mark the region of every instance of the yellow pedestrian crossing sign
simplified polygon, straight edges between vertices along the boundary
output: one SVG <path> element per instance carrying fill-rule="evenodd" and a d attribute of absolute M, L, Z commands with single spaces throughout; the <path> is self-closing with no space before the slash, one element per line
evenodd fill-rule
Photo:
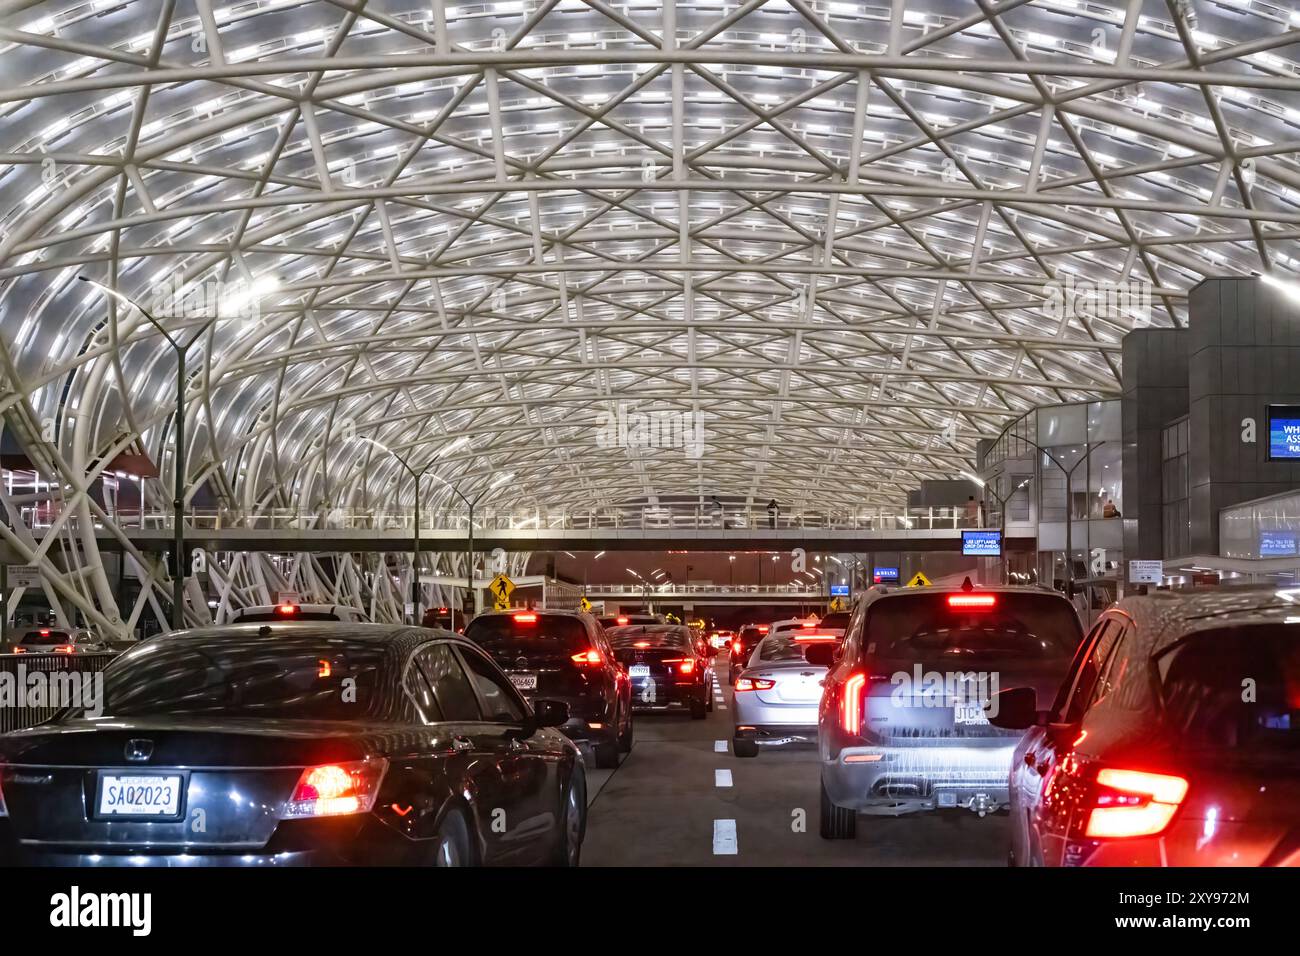
<path fill-rule="evenodd" d="M 584 594 L 581 598 L 579 605 L 581 611 L 590 613 L 594 607 Z"/>
<path fill-rule="evenodd" d="M 909 581 L 906 586 L 910 588 L 914 587 L 931 586 L 931 581 L 922 572 L 918 571 Z"/>
<path fill-rule="evenodd" d="M 844 610 L 844 602 L 838 597 L 832 599 L 829 605 L 829 612 L 840 612 Z"/>
<path fill-rule="evenodd" d="M 494 599 L 494 607 L 498 610 L 508 609 L 511 605 L 510 598 L 516 586 L 504 573 L 498 573 L 493 579 L 489 587 Z"/>

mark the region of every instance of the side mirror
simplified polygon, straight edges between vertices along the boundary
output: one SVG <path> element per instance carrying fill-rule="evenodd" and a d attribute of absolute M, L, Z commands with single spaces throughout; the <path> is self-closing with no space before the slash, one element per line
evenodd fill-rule
<path fill-rule="evenodd" d="M 805 649 L 805 661 L 815 666 L 832 667 L 838 657 L 837 646 L 829 643 L 809 643 Z"/>
<path fill-rule="evenodd" d="M 1022 730 L 1039 724 L 1043 717 L 1037 709 L 1036 691 L 1030 687 L 1019 687 L 1002 691 L 993 698 L 989 720 L 991 724 L 1003 729 Z"/>
<path fill-rule="evenodd" d="M 539 699 L 534 702 L 533 706 L 535 723 L 537 727 L 556 727 L 561 726 L 569 720 L 569 709 L 567 704 L 561 701 L 546 699 Z"/>

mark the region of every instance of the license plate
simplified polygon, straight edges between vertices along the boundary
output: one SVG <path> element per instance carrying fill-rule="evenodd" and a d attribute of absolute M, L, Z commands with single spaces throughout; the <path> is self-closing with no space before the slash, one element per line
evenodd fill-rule
<path fill-rule="evenodd" d="M 100 774 L 98 812 L 102 816 L 127 816 L 174 817 L 179 815 L 183 777 L 179 775 Z"/>
<path fill-rule="evenodd" d="M 644 678 L 650 676 L 650 666 L 647 664 L 632 664 L 629 668 L 629 676 L 633 678 Z"/>
<path fill-rule="evenodd" d="M 954 723 L 964 725 L 988 725 L 989 721 L 982 705 L 978 703 L 969 703 L 954 705 Z"/>
<path fill-rule="evenodd" d="M 538 677 L 535 673 L 514 673 L 509 675 L 509 679 L 514 687 L 519 690 L 536 690 Z"/>

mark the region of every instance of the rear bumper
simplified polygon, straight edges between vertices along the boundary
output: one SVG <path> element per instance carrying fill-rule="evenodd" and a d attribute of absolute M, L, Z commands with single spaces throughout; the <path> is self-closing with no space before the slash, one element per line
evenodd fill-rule
<path fill-rule="evenodd" d="M 568 738 L 578 742 L 607 737 L 613 730 L 612 722 L 614 715 L 614 708 L 603 697 L 577 696 L 567 696 L 543 693 L 529 696 L 529 700 L 545 699 L 565 703 L 569 712 L 569 720 L 558 729 Z M 602 725 L 596 728 L 590 727 L 593 723 Z"/>
<path fill-rule="evenodd" d="M 799 703 L 765 703 L 759 700 L 755 691 L 744 691 L 733 694 L 734 719 L 736 726 L 755 725 L 778 727 L 782 726 L 811 728 L 815 739 L 819 710 L 819 700 Z"/>
<path fill-rule="evenodd" d="M 697 682 L 677 684 L 662 680 L 656 680 L 653 695 L 646 696 L 642 680 L 634 678 L 631 695 L 631 704 L 634 711 L 663 711 L 688 707 L 693 703 L 707 703 L 711 691 L 709 682 Z"/>
<path fill-rule="evenodd" d="M 893 814 L 957 807 L 990 812 L 1009 804 L 1009 772 L 1017 740 L 998 739 L 958 746 L 946 741 L 942 746 L 856 746 L 843 748 L 833 757 L 823 754 L 822 778 L 831 800 L 839 806 L 860 811 Z"/>
<path fill-rule="evenodd" d="M 814 724 L 781 723 L 771 724 L 749 724 L 738 720 L 734 734 L 737 739 L 751 739 L 761 746 L 770 747 L 815 745 L 817 741 L 818 727 Z"/>

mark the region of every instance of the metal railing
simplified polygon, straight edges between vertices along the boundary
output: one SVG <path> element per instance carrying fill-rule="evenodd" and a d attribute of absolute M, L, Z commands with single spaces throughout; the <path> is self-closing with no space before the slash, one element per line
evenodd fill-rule
<path fill-rule="evenodd" d="M 831 600 L 821 588 L 795 585 L 711 584 L 676 584 L 648 585 L 622 583 L 605 585 L 587 584 L 584 592 L 589 596 L 666 597 L 729 594 L 763 596 L 799 597 L 814 600 Z"/>
<path fill-rule="evenodd" d="M 91 702 L 85 695 L 89 681 L 85 682 L 76 693 L 79 697 L 70 697 L 69 692 L 77 680 L 66 677 L 59 679 L 58 675 L 93 675 L 103 670 L 111 660 L 117 656 L 116 652 L 83 654 L 35 653 L 0 654 L 0 734 L 35 726 L 66 707 Z M 37 673 L 45 676 L 32 680 Z M 39 697 L 35 689 L 40 688 Z"/>
<path fill-rule="evenodd" d="M 770 513 L 763 507 L 724 506 L 721 510 L 708 504 L 692 505 L 592 508 L 550 508 L 539 506 L 504 509 L 479 508 L 474 514 L 475 531 L 576 530 L 835 530 L 897 532 L 913 530 L 952 530 L 978 527 L 980 522 L 960 508 L 900 508 L 892 506 L 868 506 L 846 510 L 805 510 L 789 513 Z M 322 530 L 399 532 L 414 530 L 414 511 L 402 509 L 265 509 L 254 512 L 220 508 L 191 510 L 185 517 L 187 526 L 197 531 L 235 529 L 286 531 Z M 170 510 L 128 510 L 118 510 L 110 514 L 120 529 L 170 530 L 173 520 Z M 424 510 L 420 518 L 421 531 L 464 531 L 468 525 L 468 513 L 462 509 Z"/>

